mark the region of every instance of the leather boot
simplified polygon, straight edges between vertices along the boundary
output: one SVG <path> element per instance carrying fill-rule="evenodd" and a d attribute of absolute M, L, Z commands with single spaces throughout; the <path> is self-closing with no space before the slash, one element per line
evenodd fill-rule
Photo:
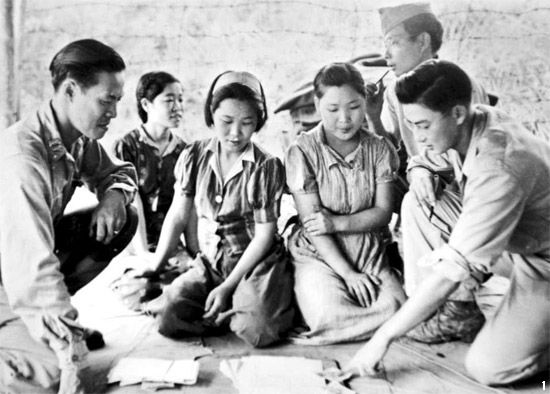
<path fill-rule="evenodd" d="M 486 320 L 477 304 L 473 301 L 446 301 L 432 316 L 407 333 L 406 337 L 410 338 L 416 341 L 431 344 L 447 342 L 457 340 L 469 343 L 473 341 Z"/>

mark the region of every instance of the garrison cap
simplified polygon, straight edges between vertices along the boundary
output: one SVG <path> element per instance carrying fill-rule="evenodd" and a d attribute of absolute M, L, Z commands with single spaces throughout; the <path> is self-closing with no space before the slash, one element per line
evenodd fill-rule
<path fill-rule="evenodd" d="M 380 15 L 382 31 L 384 35 L 409 18 L 422 14 L 433 14 L 430 4 L 426 2 L 416 2 L 414 3 L 408 3 L 390 7 L 383 7 L 378 10 Z"/>

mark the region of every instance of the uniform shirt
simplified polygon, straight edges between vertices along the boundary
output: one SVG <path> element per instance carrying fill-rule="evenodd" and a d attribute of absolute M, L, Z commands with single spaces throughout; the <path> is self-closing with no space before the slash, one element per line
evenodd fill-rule
<path fill-rule="evenodd" d="M 464 161 L 460 161 L 458 155 L 453 155 L 453 166 L 456 179 L 463 192 L 462 211 L 446 245 L 442 249 L 432 252 L 428 259 L 444 262 L 439 265 L 443 273 L 453 280 L 460 281 L 472 276 L 476 278 L 490 271 L 492 265 L 504 251 L 527 256 L 535 255 L 550 262 L 550 144 L 531 133 L 503 112 L 487 106 L 475 106 L 472 136 Z"/>
<path fill-rule="evenodd" d="M 70 321 L 76 319 L 77 313 L 70 302 L 70 297 L 60 269 L 60 262 L 54 253 L 54 228 L 77 185 L 83 182 L 101 198 L 107 190 L 118 189 L 124 192 L 128 204 L 136 191 L 135 171 L 131 164 L 112 160 L 98 142 L 82 136 L 74 142 L 68 152 L 63 145 L 51 104 L 48 103 L 30 117 L 0 132 L 0 206 L 0 292 L 4 292 L 15 315 L 9 316 L 0 316 L 0 328 L 5 321 L 21 317 L 35 340 L 44 340 L 54 349 L 63 347 L 65 332 L 59 320 Z"/>
<path fill-rule="evenodd" d="M 416 142 L 412 131 L 407 124 L 404 116 L 402 104 L 399 101 L 395 92 L 395 85 L 396 81 L 394 79 L 387 87 L 384 93 L 384 110 L 386 114 L 385 118 L 386 122 L 385 126 L 388 132 L 392 133 L 396 140 L 397 146 L 404 145 L 407 154 L 409 158 L 419 155 L 420 151 Z M 488 96 L 483 87 L 471 79 L 472 87 L 472 103 L 489 104 Z M 444 171 L 449 169 L 449 160 L 444 153 L 441 157 L 432 157 L 429 164 L 431 168 Z"/>
<path fill-rule="evenodd" d="M 374 207 L 377 184 L 393 182 L 399 162 L 395 149 L 386 140 L 363 129 L 360 130 L 360 141 L 356 150 L 346 157 L 342 157 L 328 145 L 322 125 L 318 125 L 313 129 L 299 136 L 289 148 L 286 155 L 287 185 L 292 194 L 318 193 L 322 207 L 338 215 L 350 215 Z M 381 229 L 367 232 L 349 233 L 338 233 L 334 236 L 346 258 L 360 271 L 376 272 L 380 267 L 384 250 L 384 233 Z M 301 235 L 307 238 L 307 233 Z"/>
<path fill-rule="evenodd" d="M 122 160 L 132 163 L 136 168 L 138 179 L 138 191 L 143 204 L 146 225 L 148 244 L 157 244 L 164 219 L 172 201 L 175 181 L 174 172 L 175 165 L 181 152 L 186 145 L 183 140 L 171 132 L 170 139 L 165 151 L 161 153 L 144 129 L 143 125 L 129 132 L 115 143 L 114 148 L 115 155 Z"/>
<path fill-rule="evenodd" d="M 176 166 L 176 191 L 194 198 L 198 219 L 198 233 L 200 249 L 219 272 L 226 275 L 230 272 L 254 236 L 255 223 L 276 222 L 280 211 L 280 201 L 285 181 L 284 167 L 279 159 L 267 153 L 251 142 L 223 180 L 219 167 L 218 152 L 218 139 L 212 139 L 194 142 L 184 149 Z"/>

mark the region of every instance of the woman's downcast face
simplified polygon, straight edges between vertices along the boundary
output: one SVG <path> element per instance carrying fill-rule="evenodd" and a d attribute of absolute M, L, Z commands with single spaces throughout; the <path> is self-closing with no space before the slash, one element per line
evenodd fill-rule
<path fill-rule="evenodd" d="M 316 98 L 317 104 L 325 131 L 334 137 L 345 141 L 353 138 L 362 125 L 365 120 L 366 108 L 365 97 L 348 84 L 340 86 L 334 86 L 326 87 L 322 98 Z"/>
<path fill-rule="evenodd" d="M 253 107 L 246 101 L 229 98 L 222 101 L 213 113 L 213 121 L 216 134 L 223 150 L 229 152 L 238 153 L 244 151 L 256 129 L 258 120 L 256 112 Z"/>

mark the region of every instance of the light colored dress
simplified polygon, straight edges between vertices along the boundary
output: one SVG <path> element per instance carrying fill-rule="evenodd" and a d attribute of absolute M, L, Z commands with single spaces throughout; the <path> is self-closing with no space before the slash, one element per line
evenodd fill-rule
<path fill-rule="evenodd" d="M 310 330 L 300 335 L 296 342 L 318 345 L 367 339 L 386 320 L 396 311 L 405 298 L 402 287 L 390 270 L 385 254 L 385 247 L 388 231 L 387 227 L 367 232 L 347 233 L 338 233 L 333 236 L 342 253 L 357 271 L 377 275 L 382 281 L 377 300 L 368 308 L 362 307 L 351 297 L 343 281 L 329 265 L 325 263 L 320 255 L 313 257 L 307 249 L 313 247 L 309 235 L 299 225 L 296 233 L 291 237 L 290 250 L 295 268 L 295 293 L 298 305 Z M 310 131 L 301 135 L 289 148 L 286 155 L 287 186 L 293 195 L 318 193 L 322 206 L 335 214 L 348 215 L 373 207 L 377 184 L 392 183 L 398 164 L 396 153 L 389 143 L 365 130 L 360 130 L 360 142 L 356 150 L 343 159 L 326 141 L 323 128 L 319 125 Z"/>

